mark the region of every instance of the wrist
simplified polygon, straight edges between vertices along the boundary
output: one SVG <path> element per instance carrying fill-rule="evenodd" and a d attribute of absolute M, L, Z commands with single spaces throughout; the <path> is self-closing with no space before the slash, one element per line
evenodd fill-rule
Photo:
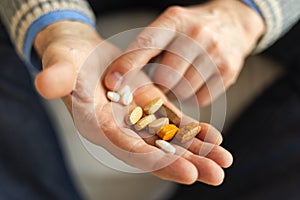
<path fill-rule="evenodd" d="M 64 21 L 59 21 L 51 24 L 46 27 L 39 32 L 36 36 L 34 40 L 34 46 L 37 52 L 40 57 L 44 54 L 43 53 L 51 43 L 56 41 L 62 38 L 66 38 L 68 37 L 86 39 L 94 41 L 101 41 L 101 38 L 93 27 L 87 24 L 81 22 L 68 20 L 62 20 Z"/>
<path fill-rule="evenodd" d="M 216 0 L 212 2 L 216 4 L 224 11 L 224 12 L 228 14 L 233 23 L 235 23 L 236 27 L 239 27 L 244 43 L 244 54 L 249 55 L 247 54 L 251 53 L 256 46 L 260 38 L 265 34 L 266 28 L 264 20 L 262 16 L 252 8 L 246 4 L 238 0 Z"/>
<path fill-rule="evenodd" d="M 238 8 L 236 11 L 243 31 L 251 44 L 251 48 L 249 48 L 247 53 L 250 53 L 256 46 L 261 37 L 265 34 L 266 28 L 265 24 L 264 19 L 261 14 L 247 4 L 243 2 L 239 1 L 235 1 Z"/>

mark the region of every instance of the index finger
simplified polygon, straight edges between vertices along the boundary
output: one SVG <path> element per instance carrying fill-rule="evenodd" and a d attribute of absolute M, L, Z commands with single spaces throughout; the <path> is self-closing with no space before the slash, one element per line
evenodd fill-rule
<path fill-rule="evenodd" d="M 164 49 L 172 40 L 175 36 L 176 32 L 176 23 L 169 17 L 167 17 L 163 14 L 159 17 L 152 23 L 141 32 L 128 47 L 123 55 L 118 58 L 108 69 L 104 82 L 107 88 L 111 90 L 116 90 L 119 86 L 122 81 L 122 77 L 128 72 L 133 70 L 132 77 L 134 77 L 137 72 L 154 57 L 161 53 Z"/>

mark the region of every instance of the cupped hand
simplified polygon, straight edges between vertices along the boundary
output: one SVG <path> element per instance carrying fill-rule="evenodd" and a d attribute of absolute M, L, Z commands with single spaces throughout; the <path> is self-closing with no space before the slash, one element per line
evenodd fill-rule
<path fill-rule="evenodd" d="M 39 93 L 45 98 L 49 99 L 62 97 L 71 93 L 75 85 L 80 68 L 86 60 L 90 53 L 95 49 L 97 45 L 103 41 L 103 40 L 95 30 L 95 29 L 88 25 L 80 22 L 65 20 L 67 21 L 59 21 L 48 26 L 39 33 L 35 39 L 34 45 L 37 52 L 41 58 L 43 70 L 38 74 L 35 80 L 35 85 Z M 114 56 L 121 52 L 119 49 L 107 43 L 109 47 L 105 56 Z"/>
<path fill-rule="evenodd" d="M 119 48 L 101 39 L 91 27 L 77 22 L 70 22 L 66 21 L 51 25 L 38 35 L 35 41 L 35 46 L 42 59 L 44 70 L 37 76 L 36 85 L 40 94 L 47 98 L 54 98 L 61 97 L 72 115 L 75 126 L 81 135 L 91 142 L 104 148 L 119 159 L 130 165 L 151 173 L 163 179 L 185 184 L 191 184 L 197 180 L 212 185 L 218 185 L 222 183 L 224 176 L 223 168 L 229 167 L 232 163 L 232 155 L 219 145 L 222 141 L 222 136 L 218 130 L 207 124 L 201 122 L 202 131 L 187 146 L 175 145 L 177 150 L 175 155 L 166 153 L 153 145 L 155 136 L 144 137 L 130 128 L 123 122 L 129 108 L 117 103 L 109 102 L 106 97 L 106 90 L 101 82 L 107 66 L 120 56 Z M 137 78 L 129 84 L 134 91 L 134 103 L 143 106 L 148 102 L 150 98 L 159 97 L 163 98 L 165 103 L 180 113 L 166 98 L 162 92 L 156 87 L 152 83 L 143 72 L 138 72 Z M 186 121 L 193 120 L 185 116 Z"/>
<path fill-rule="evenodd" d="M 106 86 L 110 89 L 115 88 L 118 81 L 123 75 L 134 69 L 140 69 L 149 62 L 158 57 L 161 65 L 154 70 L 153 79 L 156 84 L 160 85 L 164 92 L 168 92 L 170 90 L 180 98 L 187 99 L 196 94 L 200 106 L 205 106 L 215 99 L 231 85 L 235 82 L 241 70 L 245 59 L 253 50 L 257 42 L 264 32 L 264 25 L 262 17 L 258 15 L 255 11 L 242 2 L 234 0 L 214 0 L 202 5 L 187 7 L 174 6 L 169 8 L 139 34 L 129 46 L 125 54 L 115 61 L 109 70 L 105 80 Z"/>
<path fill-rule="evenodd" d="M 133 127 L 126 125 L 125 121 L 131 106 L 138 106 L 144 107 L 152 98 L 161 97 L 164 101 L 164 103 L 173 109 L 179 115 L 181 114 L 179 110 L 167 100 L 163 93 L 149 80 L 147 75 L 140 71 L 134 81 L 127 82 L 133 91 L 134 95 L 134 102 L 129 106 L 124 106 L 119 103 L 110 102 L 105 98 L 106 91 L 102 84 L 98 84 L 101 77 L 95 75 L 91 77 L 87 72 L 92 71 L 97 72 L 97 66 L 103 62 L 95 62 L 97 55 L 93 60 L 86 63 L 86 69 L 81 70 L 76 86 L 71 95 L 65 98 L 65 102 L 68 102 L 74 121 L 76 127 L 80 133 L 82 135 L 91 142 L 104 148 L 116 157 L 129 165 L 153 174 L 162 179 L 168 180 L 184 184 L 191 184 L 197 181 L 212 185 L 218 185 L 222 183 L 225 175 L 223 168 L 229 167 L 232 163 L 233 157 L 227 150 L 220 146 L 222 139 L 220 132 L 211 126 L 205 123 L 199 123 L 203 130 L 193 140 L 183 145 L 173 140 L 169 142 L 176 147 L 176 154 L 167 153 L 156 147 L 154 143 L 157 137 L 143 132 L 136 132 Z M 181 125 L 195 120 L 186 116 L 182 116 L 183 122 Z M 109 63 L 104 64 L 109 66 Z"/>

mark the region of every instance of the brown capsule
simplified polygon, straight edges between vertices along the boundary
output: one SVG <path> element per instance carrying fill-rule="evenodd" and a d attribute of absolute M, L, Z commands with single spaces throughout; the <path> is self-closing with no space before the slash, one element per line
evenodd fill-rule
<path fill-rule="evenodd" d="M 198 123 L 192 122 L 187 124 L 178 130 L 177 135 L 176 133 L 175 138 L 179 140 L 181 143 L 185 143 L 192 139 L 201 131 L 201 127 Z"/>
<path fill-rule="evenodd" d="M 160 108 L 163 104 L 163 100 L 159 97 L 157 98 L 156 98 L 149 102 L 144 108 L 144 112 L 147 114 L 154 114 L 157 110 L 161 109 Z"/>
<path fill-rule="evenodd" d="M 180 115 L 179 117 L 172 109 L 165 105 L 161 105 L 163 106 L 158 110 L 160 111 L 158 111 L 160 115 L 165 117 L 169 118 L 170 122 L 171 122 L 177 126 L 179 126 L 179 125 L 181 121 Z"/>

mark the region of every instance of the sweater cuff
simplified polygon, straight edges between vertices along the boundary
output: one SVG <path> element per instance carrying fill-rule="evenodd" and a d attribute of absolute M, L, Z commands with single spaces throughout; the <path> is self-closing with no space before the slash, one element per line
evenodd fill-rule
<path fill-rule="evenodd" d="M 272 44 L 280 37 L 282 30 L 282 22 L 283 24 L 282 17 L 281 6 L 276 3 L 270 4 L 270 1 L 253 0 L 260 9 L 265 20 L 266 26 L 266 32 L 260 40 L 255 50 L 254 49 L 254 53 L 259 53 L 261 52 Z"/>
<path fill-rule="evenodd" d="M 11 39 L 15 46 L 17 52 L 22 60 L 24 60 L 30 69 L 36 71 L 41 69 L 41 65 L 38 56 L 36 56 L 33 46 L 33 43 L 36 36 L 42 29 L 51 24 L 55 22 L 66 20 L 70 20 L 77 21 L 96 27 L 95 22 L 95 17 L 87 1 L 85 0 L 31 0 L 27 1 L 19 0 L 5 0 L 3 4 L 9 6 L 13 7 L 12 12 L 5 12 L 6 24 L 10 34 Z"/>
<path fill-rule="evenodd" d="M 27 66 L 32 70 L 35 71 L 40 71 L 42 68 L 40 60 L 35 51 L 34 52 L 33 43 L 35 38 L 38 33 L 47 26 L 55 22 L 61 21 L 64 20 L 72 20 L 82 22 L 90 25 L 91 26 L 95 27 L 95 25 L 94 21 L 84 14 L 83 13 L 72 10 L 58 10 L 46 14 L 40 17 L 33 22 L 28 29 L 26 34 L 24 40 L 23 46 L 21 52 L 23 56 Z"/>

